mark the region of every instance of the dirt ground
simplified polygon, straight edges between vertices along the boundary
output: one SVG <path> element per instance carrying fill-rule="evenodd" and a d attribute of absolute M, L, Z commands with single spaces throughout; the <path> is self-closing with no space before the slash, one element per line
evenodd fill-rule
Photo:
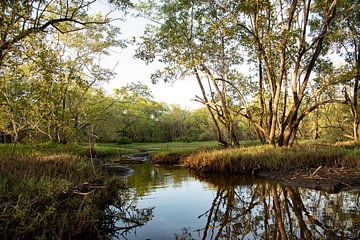
<path fill-rule="evenodd" d="M 345 190 L 350 190 L 355 189 L 360 190 L 360 169 L 351 169 L 328 167 L 320 167 L 316 168 L 308 169 L 292 169 L 286 172 L 260 172 L 256 175 L 262 177 L 278 181 L 284 184 L 299 187 L 303 187 L 327 191 L 330 192 L 337 192 Z"/>

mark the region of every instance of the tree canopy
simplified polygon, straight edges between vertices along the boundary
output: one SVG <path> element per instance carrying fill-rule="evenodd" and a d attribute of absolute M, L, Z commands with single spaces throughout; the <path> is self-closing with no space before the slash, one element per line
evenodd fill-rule
<path fill-rule="evenodd" d="M 113 70 L 103 68 L 101 64 L 102 56 L 108 54 L 111 47 L 126 47 L 126 43 L 121 37 L 119 28 L 112 24 L 111 12 L 89 14 L 95 0 L 81 1 L 56 0 L 52 1 L 4 1 L 0 3 L 0 131 L 3 141 L 49 140 L 59 142 L 91 140 L 120 142 L 143 141 L 207 140 L 216 138 L 222 146 L 239 146 L 241 140 L 258 139 L 262 142 L 280 146 L 291 146 L 298 137 L 312 137 L 316 139 L 322 136 L 337 139 L 347 138 L 360 139 L 359 78 L 360 57 L 359 44 L 359 2 L 329 0 L 279 1 L 235 1 L 223 0 L 201 1 L 184 0 L 142 1 L 134 4 L 127 0 L 107 2 L 115 7 L 112 11 L 125 11 L 130 7 L 141 17 L 148 19 L 149 23 L 137 44 L 135 56 L 149 63 L 159 60 L 165 66 L 152 74 L 152 82 L 181 80 L 185 77 L 192 77 L 199 87 L 199 93 L 195 100 L 204 104 L 204 108 L 194 111 L 185 110 L 180 107 L 155 101 L 148 87 L 140 82 L 129 84 L 107 95 L 101 88 L 101 83 L 115 78 Z"/>
<path fill-rule="evenodd" d="M 196 98 L 206 106 L 217 129 L 219 142 L 226 146 L 239 145 L 235 129 L 241 122 L 249 121 L 261 141 L 280 146 L 290 146 L 296 138 L 299 128 L 305 117 L 329 103 L 349 104 L 353 116 L 357 116 L 357 91 L 350 99 L 349 95 L 341 96 L 336 88 L 339 82 L 334 79 L 336 65 L 331 57 L 333 46 L 342 45 L 338 51 L 345 55 L 348 63 L 354 67 L 349 72 L 355 73 L 346 80 L 358 78 L 358 65 L 356 68 L 356 53 L 346 54 L 358 48 L 358 4 L 350 1 L 289 1 L 229 1 L 225 0 L 203 1 L 176 1 L 169 0 L 157 2 L 149 1 L 139 5 L 142 15 L 151 19 L 137 51 L 137 57 L 149 62 L 156 60 L 166 63 L 166 67 L 156 72 L 153 76 L 157 79 L 174 79 L 188 75 L 193 75 L 200 87 L 203 96 Z M 354 119 L 354 138 L 358 139 L 358 124 Z M 348 37 L 341 40 L 336 37 L 347 33 Z M 354 80 L 353 89 L 358 89 L 358 80 Z M 241 65 L 247 65 L 247 71 L 242 70 Z"/>

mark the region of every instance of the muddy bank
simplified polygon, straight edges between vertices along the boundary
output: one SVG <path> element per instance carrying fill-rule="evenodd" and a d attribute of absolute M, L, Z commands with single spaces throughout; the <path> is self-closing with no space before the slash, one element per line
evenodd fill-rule
<path fill-rule="evenodd" d="M 250 175 L 278 181 L 288 185 L 318 189 L 336 192 L 342 190 L 350 189 L 360 185 L 360 149 L 356 146 L 349 148 L 338 146 L 310 145 L 306 145 L 289 148 L 277 148 L 267 145 L 244 147 L 201 152 L 190 156 L 182 160 L 182 164 L 186 167 L 200 173 L 219 173 L 237 175 Z"/>
<path fill-rule="evenodd" d="M 261 171 L 255 174 L 255 176 L 277 181 L 285 185 L 297 187 L 303 187 L 331 192 L 336 192 L 348 190 L 360 190 L 360 169 L 351 169 L 331 167 L 323 167 L 321 166 L 317 168 L 303 169 L 291 169 L 287 171 L 281 172 Z"/>
<path fill-rule="evenodd" d="M 236 179 L 239 178 L 249 177 L 254 178 L 263 178 L 267 180 L 279 182 L 284 185 L 295 187 L 302 187 L 319 190 L 323 190 L 328 192 L 335 193 L 342 191 L 355 190 L 360 191 L 360 169 L 356 168 L 350 168 L 322 166 L 315 168 L 311 168 L 289 169 L 281 171 L 274 171 L 261 169 L 256 167 L 250 171 L 234 171 L 226 173 L 220 172 L 203 171 L 200 169 L 195 170 L 181 164 L 181 158 L 173 161 L 163 160 L 153 161 L 154 163 L 164 165 L 181 166 L 190 170 L 195 176 L 206 178 L 207 175 L 212 175 L 217 174 L 218 178 L 222 178 L 224 175 L 229 176 L 229 175 Z"/>
<path fill-rule="evenodd" d="M 227 161 L 225 160 L 215 161 L 215 164 L 211 165 L 211 161 L 205 157 L 194 163 L 193 159 L 202 154 L 189 155 L 189 153 L 170 152 L 162 153 L 153 156 L 147 152 L 129 155 L 123 157 L 112 161 L 112 163 L 107 165 L 108 170 L 119 173 L 125 176 L 133 174 L 132 170 L 121 164 L 130 164 L 151 162 L 155 164 L 178 166 L 180 165 L 192 171 L 196 175 L 207 175 L 207 173 L 215 174 L 220 177 L 225 174 L 235 177 L 249 177 L 264 178 L 270 180 L 279 182 L 285 185 L 296 187 L 303 187 L 331 192 L 336 192 L 355 189 L 360 190 L 360 167 L 357 159 L 344 158 L 342 159 L 338 157 L 338 152 L 331 154 L 305 149 L 300 149 L 290 152 L 286 149 L 281 149 L 282 152 L 276 152 L 275 156 L 279 157 L 279 162 L 269 161 L 269 157 L 264 157 L 265 161 L 255 161 L 255 159 L 250 159 L 250 161 L 240 161 L 236 158 Z M 286 157 L 295 155 L 301 153 L 300 158 L 292 157 L 295 159 L 281 158 L 284 153 Z M 303 154 L 311 156 L 316 156 L 316 158 L 311 157 L 303 158 Z M 286 159 L 286 161 L 281 160 Z"/>
<path fill-rule="evenodd" d="M 135 164 L 139 163 L 139 164 L 148 162 L 151 158 L 151 156 L 149 152 L 141 152 L 143 153 L 139 153 L 128 155 L 122 156 L 117 159 L 114 159 L 110 162 L 113 164 Z"/>

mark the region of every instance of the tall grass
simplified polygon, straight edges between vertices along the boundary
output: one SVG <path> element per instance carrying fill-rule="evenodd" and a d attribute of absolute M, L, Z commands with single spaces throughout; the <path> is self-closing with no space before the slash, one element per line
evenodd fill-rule
<path fill-rule="evenodd" d="M 184 159 L 182 164 L 187 167 L 202 172 L 225 172 L 252 173 L 255 169 L 259 169 L 273 171 L 284 171 L 295 168 L 311 168 L 321 166 L 356 168 L 360 168 L 360 153 L 359 148 L 351 148 L 347 149 L 339 146 L 312 146 L 308 145 L 289 148 L 277 148 L 267 145 L 257 146 L 218 150 L 206 151 L 191 155 Z"/>
<path fill-rule="evenodd" d="M 87 145 L 65 144 L 59 144 L 52 142 L 39 142 L 41 143 L 27 144 L 16 144 L 14 153 L 13 151 L 13 144 L 8 143 L 6 144 L 0 144 L 0 152 L 2 157 L 8 157 L 13 155 L 13 153 L 15 157 L 23 156 L 21 157 L 36 156 L 52 155 L 61 154 L 84 155 L 86 152 L 88 147 Z"/>
<path fill-rule="evenodd" d="M 104 226 L 104 210 L 107 206 L 109 200 L 121 186 L 116 180 L 106 178 L 103 172 L 98 170 L 96 175 L 90 161 L 74 155 L 66 154 L 49 155 L 36 153 L 27 157 L 23 156 L 17 156 L 12 159 L 5 156 L 0 157 L 0 239 L 68 239 L 73 238 L 80 239 L 91 239 L 105 237 L 101 226 Z M 102 190 L 88 188 L 93 184 L 101 184 L 109 187 Z"/>

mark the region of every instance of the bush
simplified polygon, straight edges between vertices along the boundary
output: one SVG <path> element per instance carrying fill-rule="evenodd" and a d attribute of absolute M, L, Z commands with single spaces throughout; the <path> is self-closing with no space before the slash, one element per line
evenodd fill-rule
<path fill-rule="evenodd" d="M 121 137 L 116 140 L 117 144 L 131 144 L 132 142 L 133 141 L 129 138 L 124 136 L 125 137 Z"/>

